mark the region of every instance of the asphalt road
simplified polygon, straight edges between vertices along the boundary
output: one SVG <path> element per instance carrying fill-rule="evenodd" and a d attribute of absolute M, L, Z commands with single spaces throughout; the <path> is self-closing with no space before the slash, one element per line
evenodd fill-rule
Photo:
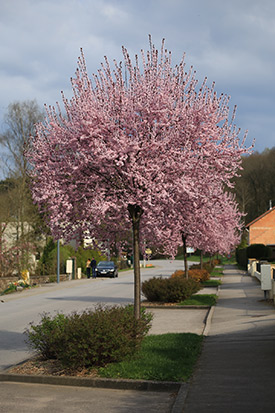
<path fill-rule="evenodd" d="M 133 270 L 124 272 L 120 272 L 118 278 L 112 279 L 106 278 L 94 279 L 85 279 L 62 282 L 59 284 L 53 283 L 1 297 L 4 302 L 0 302 L 0 371 L 23 361 L 30 356 L 29 351 L 25 342 L 24 330 L 28 327 L 31 322 L 38 323 L 42 313 L 46 312 L 52 314 L 59 312 L 70 313 L 74 311 L 80 311 L 88 308 L 92 308 L 99 303 L 110 305 L 117 304 L 124 304 L 133 303 L 134 291 L 134 283 Z M 143 281 L 154 276 L 161 276 L 165 277 L 169 276 L 177 269 L 183 269 L 183 261 L 157 260 L 152 262 L 155 268 L 147 268 L 141 270 L 141 280 Z"/>

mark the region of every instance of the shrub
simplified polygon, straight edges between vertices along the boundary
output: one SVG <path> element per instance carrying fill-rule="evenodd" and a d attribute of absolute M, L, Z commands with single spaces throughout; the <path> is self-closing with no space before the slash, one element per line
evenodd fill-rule
<path fill-rule="evenodd" d="M 188 277 L 189 279 L 193 279 L 198 282 L 206 281 L 210 279 L 210 274 L 206 271 L 208 270 L 202 269 L 201 270 L 200 265 L 192 265 L 189 270 L 188 273 Z M 182 270 L 176 270 L 171 276 L 171 278 L 185 278 L 185 272 Z"/>
<path fill-rule="evenodd" d="M 239 265 L 244 268 L 247 268 L 247 259 L 248 261 L 247 252 L 247 248 L 237 248 L 236 251 L 236 260 Z"/>
<path fill-rule="evenodd" d="M 103 254 L 98 250 L 94 249 L 90 247 L 86 248 L 81 247 L 80 245 L 77 250 L 75 255 L 76 257 L 77 267 L 81 267 L 82 273 L 86 273 L 86 263 L 89 258 L 94 257 L 97 262 L 101 261 L 106 259 L 105 255 Z"/>
<path fill-rule="evenodd" d="M 66 272 L 66 260 L 72 257 L 76 257 L 76 263 L 77 267 L 81 267 L 83 274 L 86 268 L 86 263 L 89 258 L 94 257 L 97 262 L 106 259 L 105 255 L 100 252 L 99 250 L 90 248 L 90 247 L 85 249 L 80 245 L 76 251 L 71 245 L 60 245 L 60 273 L 63 274 Z M 44 248 L 42 255 L 40 259 L 36 270 L 37 274 L 46 275 L 51 275 L 56 273 L 57 259 L 57 244 L 50 237 L 47 243 Z"/>
<path fill-rule="evenodd" d="M 180 277 L 168 278 L 158 278 L 154 277 L 142 283 L 142 291 L 147 300 L 153 302 L 170 302 L 176 303 L 184 300 L 199 291 L 201 287 L 199 285 L 195 280 Z"/>
<path fill-rule="evenodd" d="M 210 279 L 210 275 L 208 271 L 205 269 L 190 269 L 188 273 L 189 274 L 189 278 L 196 280 L 198 282 L 202 282 L 206 281 Z"/>
<path fill-rule="evenodd" d="M 171 276 L 171 278 L 181 277 L 185 277 L 185 271 L 181 270 L 176 270 Z"/>
<path fill-rule="evenodd" d="M 46 313 L 43 313 L 41 319 L 40 324 L 36 325 L 32 323 L 29 329 L 25 330 L 25 334 L 27 335 L 27 343 L 30 347 L 34 349 L 45 359 L 53 359 L 57 358 L 58 350 L 60 346 L 60 342 L 64 334 L 65 326 L 67 322 L 67 317 L 60 313 L 53 317 Z"/>
<path fill-rule="evenodd" d="M 210 274 L 214 268 L 216 264 L 214 266 L 214 262 L 212 263 L 209 261 L 203 263 L 203 269 L 207 271 Z M 199 264 L 192 264 L 194 265 L 190 266 L 190 270 L 197 269 L 201 269 L 201 265 Z"/>
<path fill-rule="evenodd" d="M 271 249 L 263 244 L 251 244 L 251 245 L 247 247 L 247 258 L 254 258 L 258 260 L 271 258 L 270 257 L 271 255 Z"/>
<path fill-rule="evenodd" d="M 150 324 L 152 319 L 152 315 L 147 313 L 143 310 L 139 320 L 135 319 L 133 306 L 121 307 L 117 306 L 106 308 L 99 306 L 94 311 L 88 310 L 81 313 L 73 313 L 67 316 L 62 314 L 52 317 L 48 315 L 43 315 L 41 322 L 36 326 L 32 324 L 29 330 L 24 331 L 27 335 L 27 342 L 30 347 L 34 349 L 43 357 L 47 359 L 52 358 L 59 360 L 62 366 L 74 370 L 85 367 L 103 366 L 108 363 L 113 362 L 117 362 L 134 355 L 135 351 L 139 348 L 142 340 L 150 329 Z"/>
<path fill-rule="evenodd" d="M 215 266 L 214 264 L 209 261 L 204 263 L 203 262 L 203 267 L 210 275 L 213 270 Z"/>

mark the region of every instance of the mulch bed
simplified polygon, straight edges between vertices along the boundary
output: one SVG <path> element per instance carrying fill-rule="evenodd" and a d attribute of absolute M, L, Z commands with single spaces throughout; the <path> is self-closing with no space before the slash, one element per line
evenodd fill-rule
<path fill-rule="evenodd" d="M 35 357 L 19 365 L 13 367 L 8 370 L 8 372 L 13 374 L 32 375 L 39 375 L 62 376 L 87 377 L 98 377 L 96 369 L 85 369 L 85 368 L 74 371 L 67 369 L 62 368 L 59 364 L 57 360 L 44 360 L 40 357 Z"/>

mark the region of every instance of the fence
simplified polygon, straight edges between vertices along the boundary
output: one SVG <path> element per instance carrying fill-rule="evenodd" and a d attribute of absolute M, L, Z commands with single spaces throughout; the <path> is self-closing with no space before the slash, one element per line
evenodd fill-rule
<path fill-rule="evenodd" d="M 261 289 L 264 291 L 265 297 L 273 300 L 275 305 L 275 264 L 272 265 L 266 262 L 257 261 L 253 259 L 249 259 L 248 266 L 248 273 L 259 280 L 261 284 Z"/>

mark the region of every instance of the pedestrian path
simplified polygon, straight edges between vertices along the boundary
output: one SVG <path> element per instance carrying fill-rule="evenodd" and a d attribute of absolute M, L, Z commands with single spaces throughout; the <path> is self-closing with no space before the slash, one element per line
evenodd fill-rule
<path fill-rule="evenodd" d="M 205 340 L 203 350 L 196 370 L 190 385 L 185 402 L 184 413 L 244 413 L 275 412 L 275 307 L 264 300 L 264 295 L 257 280 L 232 266 L 226 266 L 218 302 L 213 315 L 209 335 Z"/>

